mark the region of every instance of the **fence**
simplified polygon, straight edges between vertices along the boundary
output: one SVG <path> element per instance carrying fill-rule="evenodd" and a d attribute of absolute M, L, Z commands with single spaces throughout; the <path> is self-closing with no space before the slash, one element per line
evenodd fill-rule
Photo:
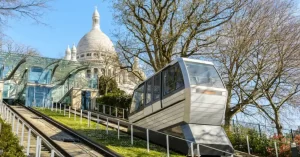
<path fill-rule="evenodd" d="M 269 155 L 273 153 L 274 156 L 280 156 L 282 152 L 280 148 L 285 145 L 290 145 L 294 138 L 299 132 L 292 130 L 283 129 L 284 137 L 283 141 L 276 139 L 272 139 L 276 133 L 276 128 L 268 126 L 259 124 L 242 122 L 240 121 L 236 121 L 232 120 L 232 132 L 235 136 L 236 141 L 232 144 L 234 145 L 236 142 L 235 149 L 243 151 L 248 153 L 248 154 Z M 128 114 L 128 109 L 120 108 L 114 106 L 104 105 L 97 104 L 97 111 L 102 114 L 106 115 L 107 120 L 112 118 L 110 117 L 115 117 L 120 119 L 127 120 Z M 153 133 L 158 134 L 163 134 L 160 139 L 163 139 L 167 134 L 150 130 L 144 129 L 129 123 L 126 124 L 134 128 L 138 128 L 141 133 L 139 136 L 143 138 L 144 137 L 148 138 L 149 134 Z M 173 138 L 178 138 L 177 142 L 184 141 L 190 144 L 188 149 L 191 156 L 191 149 L 197 148 L 197 144 L 187 140 L 179 138 L 174 136 L 168 135 L 168 139 L 170 142 L 170 137 L 174 142 Z M 167 147 L 177 147 L 164 140 L 165 144 L 161 143 L 159 144 Z M 258 134 L 256 136 L 253 132 L 249 134 L 249 129 L 255 130 Z M 82 119 L 82 112 L 78 111 L 77 115 L 81 114 L 80 115 Z M 205 146 L 199 145 L 200 149 Z M 89 110 L 87 114 L 92 114 Z M 120 123 L 118 120 L 118 129 Z M 69 118 L 71 115 L 69 111 Z M 58 107 L 56 106 L 56 112 Z M 153 139 L 152 142 L 156 142 Z M 195 149 L 194 152 L 198 152 Z M 97 121 L 97 119 L 93 121 Z M 106 125 L 108 126 L 108 122 Z M 91 117 L 91 115 L 88 116 Z M 119 135 L 119 129 L 118 132 Z M 156 135 L 154 136 L 160 136 Z M 256 138 L 259 137 L 259 139 Z M 268 149 L 265 148 L 268 147 Z"/>
<path fill-rule="evenodd" d="M 98 107 L 97 110 L 98 112 L 108 115 L 113 116 L 117 118 L 128 119 L 129 112 L 128 108 L 126 109 L 108 105 L 97 104 L 96 106 Z"/>
<path fill-rule="evenodd" d="M 241 127 L 254 129 L 255 130 L 259 132 L 260 136 L 263 134 L 265 134 L 270 137 L 271 136 L 277 135 L 277 131 L 275 127 L 265 125 L 257 123 L 251 123 L 240 121 L 238 121 L 232 120 L 231 127 L 232 128 L 231 131 L 235 132 L 239 132 Z M 296 134 L 300 134 L 299 131 L 291 129 L 282 129 L 284 136 L 290 136 L 294 135 L 295 136 Z"/>
<path fill-rule="evenodd" d="M 112 105 L 110 110 L 112 110 L 105 115 L 101 114 L 101 118 L 107 120 L 100 120 L 100 114 L 91 112 L 92 111 L 87 111 L 87 114 L 83 114 L 83 110 L 71 110 L 70 106 L 66 107 L 54 106 L 57 108 L 50 110 L 53 112 L 59 113 L 75 121 L 77 116 L 82 122 L 82 118 L 86 118 L 88 122 L 86 127 L 95 131 L 99 130 L 99 125 L 101 124 L 105 126 L 106 130 L 105 134 L 108 136 L 110 135 L 108 129 L 112 127 L 110 123 L 114 121 L 116 125 L 115 129 L 116 133 L 116 139 L 121 140 L 120 137 L 120 125 L 128 125 L 129 135 L 130 138 L 127 139 L 131 145 L 134 145 L 134 137 L 138 136 L 137 137 L 145 139 L 147 152 L 151 151 L 149 146 L 151 142 L 160 145 L 166 149 L 166 155 L 169 157 L 170 155 L 170 150 L 178 148 L 185 149 L 179 143 L 187 144 L 186 146 L 187 152 L 185 153 L 194 156 L 199 156 L 199 154 L 207 152 L 208 151 L 204 149 L 208 149 L 212 152 L 215 152 L 217 155 L 217 152 L 225 154 L 229 156 L 234 154 L 232 154 L 223 150 L 218 149 L 208 146 L 204 144 L 195 143 L 194 141 L 191 141 L 174 136 L 170 135 L 160 132 L 140 127 L 126 121 L 109 116 L 109 114 L 116 115 L 112 113 L 113 109 Z M 95 128 L 92 128 L 91 121 L 97 122 Z M 105 114 L 109 105 L 105 105 L 106 110 L 102 110 Z M 96 117 L 91 117 L 93 113 Z M 118 113 L 117 111 L 117 117 L 120 117 Z M 156 142 L 160 141 L 160 143 Z M 99 107 L 102 108 L 104 107 Z M 216 154 L 211 154 L 214 155 Z"/>
<path fill-rule="evenodd" d="M 52 157 L 56 156 L 54 155 L 63 156 L 59 151 L 58 152 L 54 146 L 53 146 L 39 133 L 22 118 L 16 113 L 7 106 L 9 105 L 7 105 L 2 102 L 0 102 L 0 114 L 2 119 L 7 123 L 11 124 L 12 128 L 12 130 L 17 136 L 19 132 L 19 129 L 21 129 L 21 132 L 20 145 L 22 145 L 23 147 L 24 141 L 24 137 L 25 129 L 27 129 L 28 130 L 26 150 L 26 155 L 29 156 L 30 152 L 31 141 L 31 136 L 36 136 L 36 144 L 35 155 L 36 157 L 40 157 L 41 155 L 42 142 L 44 144 L 51 150 L 50 155 Z M 16 126 L 15 124 L 16 122 Z M 21 128 L 20 127 L 21 124 Z"/>
<path fill-rule="evenodd" d="M 263 155 L 270 154 L 270 152 L 275 152 L 274 156 L 276 156 L 280 155 L 280 147 L 283 145 L 290 145 L 297 133 L 299 134 L 300 133 L 293 130 L 282 129 L 285 137 L 283 143 L 281 140 L 275 139 L 271 140 L 267 140 L 269 137 L 269 139 L 273 138 L 276 133 L 276 128 L 260 124 L 250 123 L 232 120 L 232 127 L 231 131 L 236 135 L 238 135 L 237 140 L 240 140 L 237 142 L 239 146 L 234 148 L 248 153 L 249 154 L 258 154 Z M 97 104 L 98 108 L 97 111 L 103 114 L 104 114 L 115 117 L 125 119 L 126 121 L 127 117 L 127 116 L 124 116 L 124 112 L 128 116 L 128 109 L 113 107 L 115 106 L 103 105 Z M 253 134 L 249 135 L 249 129 L 253 129 L 253 130 L 257 131 L 258 135 L 254 135 Z M 254 146 L 258 144 L 268 146 L 269 150 L 266 150 L 264 146 L 264 148 L 260 148 L 256 146 Z M 259 142 L 254 140 L 257 136 L 261 139 L 265 140 L 266 141 L 261 141 Z M 246 143 L 241 143 L 241 141 L 243 141 Z"/>

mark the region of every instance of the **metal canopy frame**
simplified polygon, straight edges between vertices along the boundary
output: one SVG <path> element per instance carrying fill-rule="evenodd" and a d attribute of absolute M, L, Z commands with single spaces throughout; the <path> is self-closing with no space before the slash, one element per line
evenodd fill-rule
<path fill-rule="evenodd" d="M 21 77 L 25 72 L 27 69 L 30 74 L 30 72 L 29 68 L 34 67 L 40 67 L 44 69 L 44 71 L 42 72 L 51 71 L 51 75 L 50 84 L 61 84 L 65 79 L 69 77 L 69 75 L 75 71 L 81 71 L 78 69 L 88 69 L 92 64 L 93 63 L 71 61 L 62 59 L 58 59 L 36 56 L 23 54 L 11 53 L 7 53 L 3 52 L 1 53 L 0 54 L 0 65 L 5 67 L 3 71 L 2 77 L 2 79 L 0 75 L 0 80 L 11 80 L 16 83 L 20 82 L 22 77 Z"/>

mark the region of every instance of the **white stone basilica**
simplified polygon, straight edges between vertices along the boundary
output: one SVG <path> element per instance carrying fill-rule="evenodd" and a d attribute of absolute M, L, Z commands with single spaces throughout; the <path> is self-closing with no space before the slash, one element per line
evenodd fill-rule
<path fill-rule="evenodd" d="M 120 65 L 117 54 L 115 50 L 112 42 L 108 36 L 101 31 L 100 26 L 100 16 L 96 7 L 92 17 L 92 27 L 91 31 L 84 35 L 80 40 L 77 46 L 73 45 L 71 49 L 70 49 L 69 45 L 66 50 L 64 59 L 66 60 L 92 62 L 96 66 L 89 69 L 85 72 L 86 77 L 96 76 L 100 77 L 103 75 L 114 78 L 118 84 L 118 88 L 119 88 L 129 94 L 132 93 L 134 88 L 139 81 L 139 79 L 132 73 L 125 70 L 120 69 Z M 146 76 L 139 68 L 139 64 L 137 59 L 135 58 L 133 67 L 133 71 L 137 71 L 144 77 Z"/>

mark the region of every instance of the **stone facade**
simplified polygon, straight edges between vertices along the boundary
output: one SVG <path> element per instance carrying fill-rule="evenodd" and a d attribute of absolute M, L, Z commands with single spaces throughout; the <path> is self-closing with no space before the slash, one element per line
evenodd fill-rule
<path fill-rule="evenodd" d="M 89 78 L 90 77 L 100 77 L 103 75 L 110 77 L 116 80 L 120 89 L 125 91 L 126 93 L 131 94 L 134 88 L 139 81 L 139 79 L 132 73 L 125 70 L 120 69 L 120 65 L 116 51 L 112 42 L 107 35 L 102 32 L 100 28 L 100 16 L 96 8 L 93 14 L 92 19 L 92 28 L 90 32 L 89 32 L 81 38 L 76 48 L 74 44 L 71 51 L 68 45 L 64 59 L 69 60 L 83 62 L 88 62 L 93 63 L 93 67 L 86 70 L 84 75 Z M 139 64 L 137 59 L 135 59 L 134 67 L 133 70 L 138 72 L 142 74 L 142 77 L 145 77 L 144 73 L 139 68 L 138 64 Z"/>

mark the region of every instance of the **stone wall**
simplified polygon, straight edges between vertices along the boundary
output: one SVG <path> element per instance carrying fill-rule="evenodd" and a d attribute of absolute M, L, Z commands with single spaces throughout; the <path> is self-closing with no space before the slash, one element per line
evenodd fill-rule
<path fill-rule="evenodd" d="M 77 88 L 79 89 L 73 88 L 71 92 L 71 108 L 73 109 L 77 109 L 77 110 L 81 108 L 81 97 L 82 99 L 81 93 L 81 89 Z"/>

